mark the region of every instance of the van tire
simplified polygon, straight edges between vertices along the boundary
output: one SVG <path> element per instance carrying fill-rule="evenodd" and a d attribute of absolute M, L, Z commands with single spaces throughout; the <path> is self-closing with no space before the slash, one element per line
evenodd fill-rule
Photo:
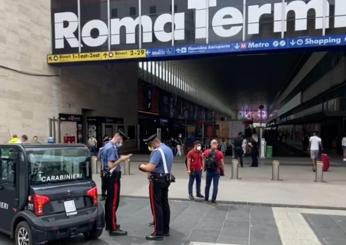
<path fill-rule="evenodd" d="M 32 240 L 32 234 L 31 229 L 30 227 L 26 221 L 20 221 L 16 227 L 15 234 L 15 244 L 18 245 L 25 245 L 25 244 L 29 245 L 33 245 L 35 244 Z M 25 242 L 26 240 L 26 244 Z"/>
<path fill-rule="evenodd" d="M 103 230 L 101 229 L 97 229 L 93 228 L 91 231 L 83 233 L 84 237 L 88 240 L 97 240 L 102 234 Z"/>

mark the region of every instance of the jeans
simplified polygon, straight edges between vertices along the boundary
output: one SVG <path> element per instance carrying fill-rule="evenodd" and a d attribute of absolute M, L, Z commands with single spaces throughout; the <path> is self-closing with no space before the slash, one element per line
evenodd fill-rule
<path fill-rule="evenodd" d="M 206 178 L 205 196 L 205 200 L 209 201 L 209 194 L 210 190 L 211 182 L 213 182 L 213 188 L 212 201 L 216 201 L 217 196 L 218 192 L 218 188 L 220 176 L 220 173 L 216 171 L 210 172 L 207 171 Z"/>
<path fill-rule="evenodd" d="M 258 158 L 259 152 L 257 150 L 253 149 L 252 150 L 251 154 L 252 158 L 252 163 L 251 167 L 258 167 Z"/>
<path fill-rule="evenodd" d="M 195 179 L 196 181 L 196 193 L 198 197 L 201 193 L 201 183 L 202 171 L 192 171 L 189 177 L 188 191 L 190 196 L 193 196 L 193 186 Z"/>
<path fill-rule="evenodd" d="M 241 167 L 243 167 L 243 157 L 244 153 L 242 149 L 243 148 L 236 148 L 235 151 L 236 158 L 237 158 Z"/>

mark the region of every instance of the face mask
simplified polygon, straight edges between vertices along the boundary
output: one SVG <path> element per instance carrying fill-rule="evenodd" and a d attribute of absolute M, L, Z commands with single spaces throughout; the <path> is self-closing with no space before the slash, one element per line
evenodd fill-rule
<path fill-rule="evenodd" d="M 148 149 L 151 153 L 153 151 L 153 147 L 149 146 L 148 145 Z"/>
<path fill-rule="evenodd" d="M 199 151 L 201 151 L 202 147 L 200 146 L 198 146 L 197 149 Z"/>
<path fill-rule="evenodd" d="M 118 148 L 122 147 L 122 143 L 116 143 L 116 145 Z"/>

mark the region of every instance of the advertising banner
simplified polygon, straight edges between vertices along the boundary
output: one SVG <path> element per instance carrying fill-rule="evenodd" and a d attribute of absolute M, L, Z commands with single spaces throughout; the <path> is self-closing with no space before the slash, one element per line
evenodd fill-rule
<path fill-rule="evenodd" d="M 76 62 L 86 62 L 137 59 L 155 59 L 184 56 L 207 55 L 221 53 L 257 52 L 306 48 L 325 48 L 346 46 L 346 0 L 231 0 L 163 0 L 159 1 L 143 0 L 52 0 L 52 55 L 48 55 L 48 63 L 52 64 Z"/>

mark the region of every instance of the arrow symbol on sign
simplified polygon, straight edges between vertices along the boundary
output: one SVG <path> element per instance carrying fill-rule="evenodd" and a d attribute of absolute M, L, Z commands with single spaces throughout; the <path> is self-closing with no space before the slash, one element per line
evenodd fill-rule
<path fill-rule="evenodd" d="M 294 40 L 293 40 L 289 43 L 293 46 L 295 46 L 295 44 L 296 44 Z"/>
<path fill-rule="evenodd" d="M 239 49 L 240 47 L 241 46 L 237 43 L 235 46 L 235 49 Z"/>

